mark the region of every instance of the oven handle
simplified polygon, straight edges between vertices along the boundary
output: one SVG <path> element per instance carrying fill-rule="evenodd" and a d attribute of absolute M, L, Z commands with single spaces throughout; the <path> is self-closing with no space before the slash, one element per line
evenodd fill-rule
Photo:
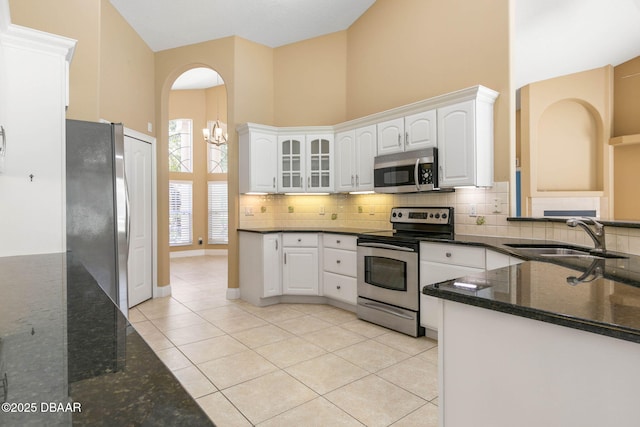
<path fill-rule="evenodd" d="M 365 302 L 365 303 L 360 304 L 365 306 L 366 307 L 380 311 L 399 317 L 410 320 L 413 319 L 412 317 L 407 315 L 403 313 L 388 307 L 388 306 L 373 302 Z"/>
<path fill-rule="evenodd" d="M 408 252 L 415 252 L 415 250 L 414 249 L 390 244 L 380 243 L 359 243 L 358 246 L 377 248 L 394 250 L 398 250 Z"/>

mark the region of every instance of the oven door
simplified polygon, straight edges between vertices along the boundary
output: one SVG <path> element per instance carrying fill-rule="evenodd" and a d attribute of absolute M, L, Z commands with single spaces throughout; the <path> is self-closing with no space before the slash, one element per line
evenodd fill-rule
<path fill-rule="evenodd" d="M 418 276 L 418 267 L 419 263 L 418 252 L 413 249 L 385 243 L 368 242 L 357 245 L 357 258 L 358 280 L 357 284 L 358 296 L 415 311 L 419 311 Z"/>

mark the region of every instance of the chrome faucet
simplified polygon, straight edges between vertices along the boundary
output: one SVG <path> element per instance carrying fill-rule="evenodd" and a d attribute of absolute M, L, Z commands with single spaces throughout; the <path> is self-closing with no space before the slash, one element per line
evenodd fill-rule
<path fill-rule="evenodd" d="M 605 236 L 604 225 L 594 219 L 585 217 L 581 219 L 575 218 L 567 219 L 566 224 L 570 227 L 574 227 L 578 226 L 582 227 L 593 240 L 595 246 L 594 251 L 602 252 L 606 252 Z M 591 228 L 587 222 L 591 222 L 594 227 L 594 229 Z"/>

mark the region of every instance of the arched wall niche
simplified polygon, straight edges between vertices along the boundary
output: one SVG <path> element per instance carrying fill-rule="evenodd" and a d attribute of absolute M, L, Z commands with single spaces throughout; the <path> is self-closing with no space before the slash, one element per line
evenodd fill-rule
<path fill-rule="evenodd" d="M 603 126 L 601 116 L 591 104 L 579 99 L 565 99 L 553 103 L 543 111 L 537 124 L 538 129 L 537 160 L 537 191 L 603 191 L 602 156 L 603 141 L 597 137 L 601 132 Z"/>
<path fill-rule="evenodd" d="M 609 219 L 612 211 L 612 192 L 613 178 L 612 155 L 609 140 L 612 134 L 613 100 L 613 67 L 607 66 L 595 69 L 530 84 L 520 89 L 520 113 L 515 116 L 519 119 L 519 142 L 521 185 L 521 211 L 523 216 L 551 216 L 556 212 L 594 212 L 600 218 Z"/>

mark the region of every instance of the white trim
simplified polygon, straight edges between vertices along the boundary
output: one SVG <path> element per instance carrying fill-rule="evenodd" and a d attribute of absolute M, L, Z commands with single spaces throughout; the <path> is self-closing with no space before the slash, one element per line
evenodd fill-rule
<path fill-rule="evenodd" d="M 228 250 L 226 249 L 206 249 L 205 251 L 205 255 L 218 256 L 228 256 Z"/>
<path fill-rule="evenodd" d="M 175 258 L 192 257 L 209 255 L 214 256 L 228 256 L 228 249 L 195 249 L 197 250 L 175 251 L 170 253 L 170 258 Z"/>
<path fill-rule="evenodd" d="M 170 258 L 180 258 L 187 257 L 204 256 L 205 254 L 205 250 L 203 249 L 196 249 L 198 250 L 194 250 L 180 251 L 170 252 Z"/>
<path fill-rule="evenodd" d="M 158 286 L 154 286 L 153 291 L 153 298 L 160 298 L 170 296 L 172 292 L 171 291 L 171 286 L 170 284 L 165 286 L 160 287 Z"/>
<path fill-rule="evenodd" d="M 228 300 L 232 300 L 239 299 L 240 297 L 240 288 L 227 288 L 226 297 Z"/>

